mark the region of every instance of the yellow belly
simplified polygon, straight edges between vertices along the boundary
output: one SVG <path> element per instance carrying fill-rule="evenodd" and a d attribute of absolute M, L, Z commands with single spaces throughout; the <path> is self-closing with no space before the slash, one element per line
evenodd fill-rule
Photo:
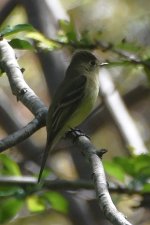
<path fill-rule="evenodd" d="M 95 83 L 90 83 L 92 82 L 88 83 L 86 89 L 87 87 L 88 91 L 78 107 L 78 108 L 72 115 L 67 123 L 65 127 L 68 128 L 73 128 L 77 126 L 83 122 L 91 112 L 93 109 L 95 105 L 97 98 L 99 90 L 99 86 Z"/>

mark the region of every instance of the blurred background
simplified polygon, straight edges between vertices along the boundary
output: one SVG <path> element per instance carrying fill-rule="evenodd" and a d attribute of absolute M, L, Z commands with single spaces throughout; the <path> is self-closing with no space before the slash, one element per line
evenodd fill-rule
<path fill-rule="evenodd" d="M 48 38 L 61 41 L 66 43 L 59 48 L 50 51 L 37 48 L 30 50 L 15 50 L 20 67 L 25 69 L 24 78 L 27 83 L 45 104 L 49 106 L 56 90 L 62 80 L 74 50 L 84 48 L 91 50 L 103 62 L 123 62 L 118 66 L 114 65 L 103 69 L 103 73 L 107 73 L 109 81 L 113 86 L 113 92 L 117 91 L 127 114 L 132 118 L 142 143 L 138 152 L 135 146 L 130 146 L 128 140 L 114 116 L 114 110 L 107 101 L 107 98 L 100 87 L 101 94 L 94 112 L 80 127 L 83 131 L 91 137 L 91 141 L 98 149 L 103 148 L 108 149 L 108 153 L 104 156 L 104 165 L 106 169 L 108 182 L 134 189 L 139 190 L 147 185 L 145 190 L 150 191 L 147 181 L 148 181 L 150 172 L 147 166 L 150 161 L 148 156 L 140 157 L 141 153 L 147 153 L 150 146 L 150 73 L 149 65 L 150 49 L 150 1 L 146 0 L 120 0 L 85 0 L 81 1 L 75 0 L 29 0 L 0 0 L 0 25 L 1 31 L 7 26 L 29 23 Z M 11 224 L 57 224 L 67 225 L 110 224 L 99 210 L 94 190 L 80 189 L 76 191 L 51 191 L 28 195 L 25 199 L 25 205 L 21 202 L 18 207 L 9 199 L 16 199 L 15 195 L 7 196 L 8 204 L 5 203 L 6 197 L 2 196 L 3 205 L 0 215 L 2 224 L 11 220 Z M 3 153 L 0 159 L 1 176 L 12 175 L 6 165 L 6 161 L 10 161 L 17 171 L 15 175 L 37 176 L 40 168 L 41 154 L 44 148 L 46 139 L 46 131 L 45 126 L 26 140 Z M 89 165 L 79 151 L 75 149 L 69 141 L 62 140 L 55 148 L 48 160 L 45 176 L 52 180 L 56 178 L 71 180 L 79 179 L 91 180 Z M 0 77 L 0 140 L 29 123 L 34 117 L 28 109 L 12 95 L 7 76 L 5 74 Z M 111 194 L 113 200 L 118 209 L 126 215 L 130 221 L 137 225 L 144 225 L 149 224 L 149 195 L 137 194 L 121 194 L 116 192 Z M 66 35 L 62 20 L 70 23 L 70 33 Z M 17 210 L 11 216 L 6 213 L 13 205 Z M 125 130 L 130 133 L 129 121 L 125 121 L 126 125 Z M 20 33 L 14 37 L 29 39 Z M 139 173 L 143 170 L 147 172 L 141 178 Z M 148 66 L 144 67 L 139 61 L 147 62 Z M 103 88 L 108 81 L 101 80 Z M 120 107 L 117 101 L 114 108 Z M 49 199 L 48 203 L 43 202 L 45 198 Z M 3 220 L 2 212 L 7 214 Z M 135 144 L 139 141 L 134 138 Z M 124 60 L 130 61 L 128 65 Z M 121 121 L 126 119 L 123 115 Z M 125 157 L 126 161 L 120 161 Z M 131 173 L 132 169 L 137 172 Z M 90 47 L 94 43 L 95 47 Z M 148 162 L 145 166 L 143 162 Z"/>

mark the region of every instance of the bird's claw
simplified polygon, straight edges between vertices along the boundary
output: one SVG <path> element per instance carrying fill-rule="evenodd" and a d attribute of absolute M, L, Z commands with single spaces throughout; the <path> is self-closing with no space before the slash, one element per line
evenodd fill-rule
<path fill-rule="evenodd" d="M 90 138 L 90 137 L 84 133 L 84 132 L 79 129 L 75 128 L 77 129 L 74 128 L 71 128 L 66 134 L 65 136 L 67 137 L 71 137 L 73 141 L 73 142 L 77 142 L 76 141 L 79 137 L 84 136 L 88 138 L 89 140 Z"/>

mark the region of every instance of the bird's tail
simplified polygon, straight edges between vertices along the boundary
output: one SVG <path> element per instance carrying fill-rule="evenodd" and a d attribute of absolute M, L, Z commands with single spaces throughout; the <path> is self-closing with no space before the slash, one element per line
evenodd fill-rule
<path fill-rule="evenodd" d="M 38 184 L 40 182 L 43 171 L 46 163 L 47 157 L 48 159 L 48 154 L 51 148 L 51 145 L 48 143 L 47 143 L 45 148 L 42 160 L 42 162 L 39 174 L 38 179 Z"/>

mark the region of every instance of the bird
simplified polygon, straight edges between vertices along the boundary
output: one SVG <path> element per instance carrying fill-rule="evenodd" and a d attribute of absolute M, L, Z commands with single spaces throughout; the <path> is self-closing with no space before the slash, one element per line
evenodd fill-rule
<path fill-rule="evenodd" d="M 73 55 L 70 63 L 66 71 L 64 79 L 56 91 L 55 95 L 49 108 L 46 118 L 47 139 L 45 149 L 43 154 L 41 166 L 38 178 L 38 182 L 40 182 L 41 178 L 46 162 L 49 153 L 63 136 L 72 128 L 74 128 L 81 124 L 87 117 L 91 112 L 95 105 L 98 96 L 99 90 L 99 82 L 100 62 L 96 56 L 87 50 L 77 50 Z"/>

